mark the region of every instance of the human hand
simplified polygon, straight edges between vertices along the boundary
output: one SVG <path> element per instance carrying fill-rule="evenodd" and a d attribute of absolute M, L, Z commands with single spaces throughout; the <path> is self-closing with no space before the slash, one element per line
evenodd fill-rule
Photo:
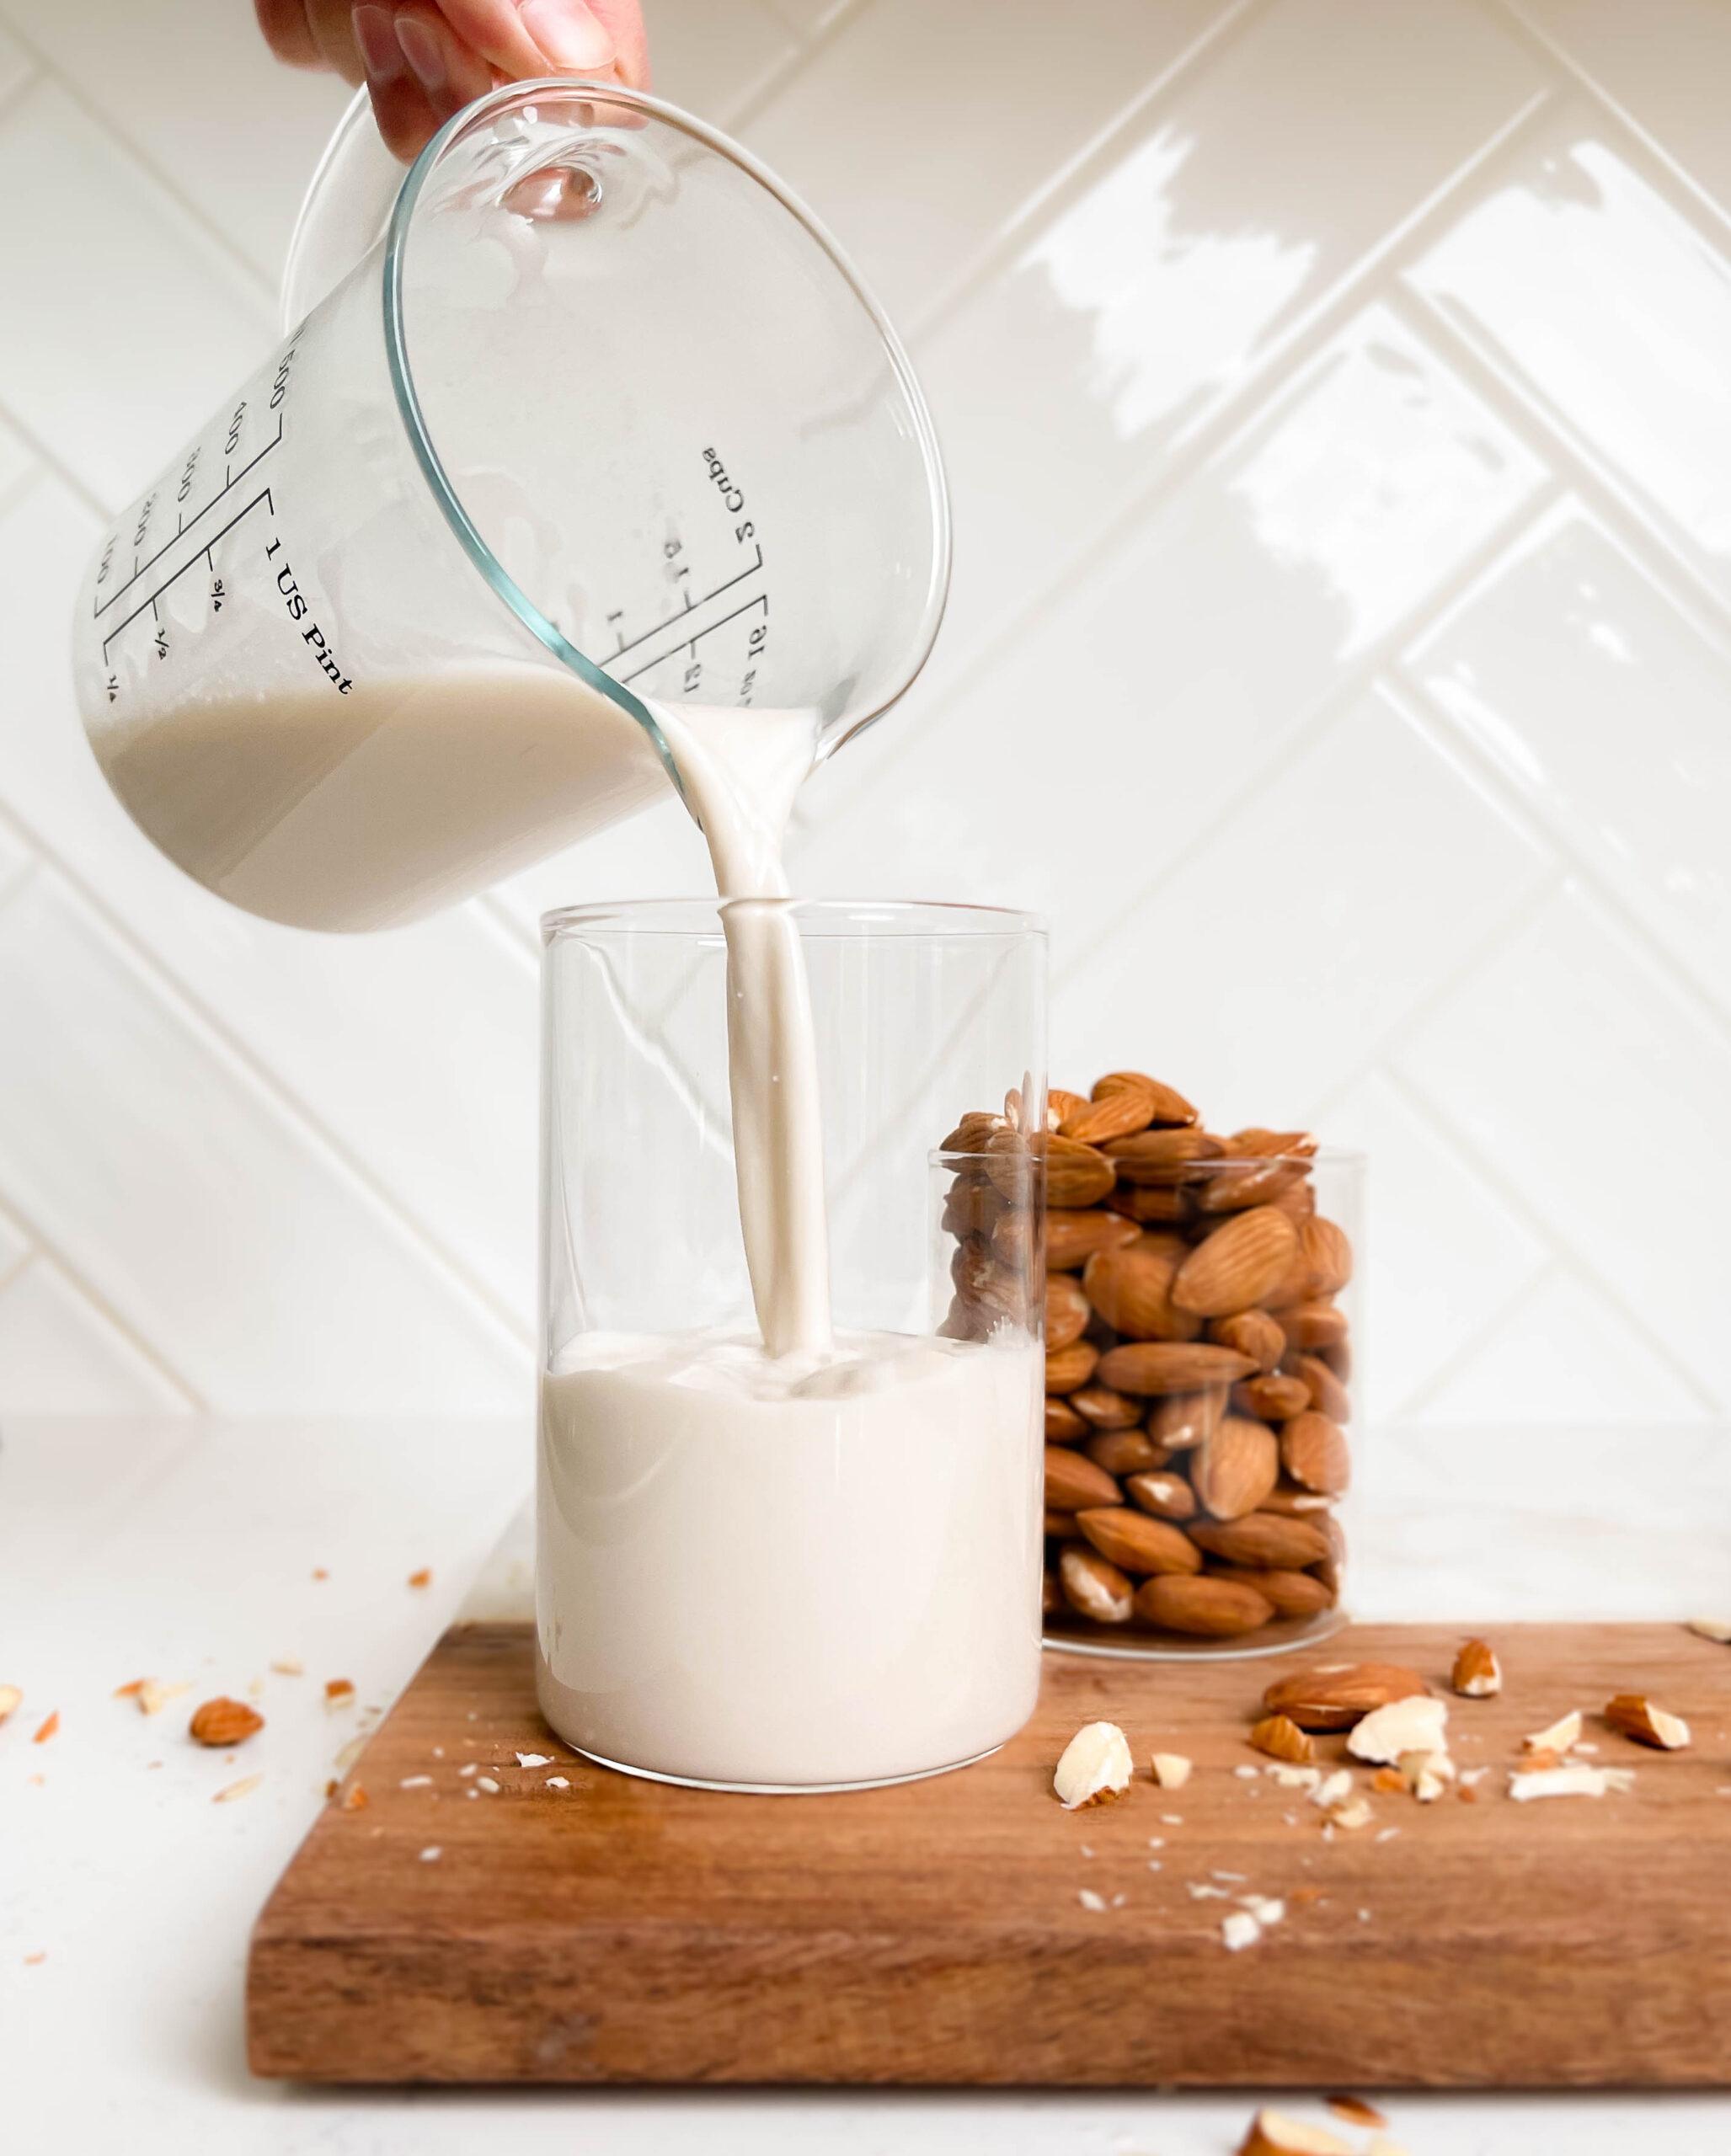
<path fill-rule="evenodd" d="M 333 70 L 350 83 L 366 82 L 381 135 L 398 158 L 412 158 L 447 117 L 500 82 L 568 73 L 647 88 L 649 72 L 640 0 L 254 0 L 259 25 L 274 54 L 291 67 Z"/>

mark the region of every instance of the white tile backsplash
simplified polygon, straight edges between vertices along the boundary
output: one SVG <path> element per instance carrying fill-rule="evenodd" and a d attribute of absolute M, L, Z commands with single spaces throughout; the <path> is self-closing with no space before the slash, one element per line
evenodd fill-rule
<path fill-rule="evenodd" d="M 946 442 L 958 519 L 957 585 L 937 659 L 900 710 L 819 776 L 799 814 L 796 872 L 809 889 L 1016 900 L 1053 916 L 1055 1070 L 1151 1063 L 1230 1120 L 1300 1115 L 1371 1153 L 1370 1397 L 1431 1420 L 1650 1422 L 1722 1412 L 1723 1104 L 1731 1089 L 1730 442 L 1723 387 L 1731 341 L 1731 169 L 1722 110 L 1731 14 L 1706 0 L 1083 0 L 1065 10 L 1019 0 L 649 0 L 660 86 L 745 135 L 831 221 L 909 333 Z M 154 856 L 105 793 L 72 719 L 64 621 L 98 515 L 157 470 L 270 338 L 274 275 L 314 154 L 347 93 L 272 64 L 238 0 L 0 0 L 0 1408 L 515 1409 L 523 1402 L 533 1262 L 534 916 L 562 899 L 702 888 L 696 834 L 674 803 L 519 878 L 494 899 L 387 938 L 305 937 L 223 909 Z"/>

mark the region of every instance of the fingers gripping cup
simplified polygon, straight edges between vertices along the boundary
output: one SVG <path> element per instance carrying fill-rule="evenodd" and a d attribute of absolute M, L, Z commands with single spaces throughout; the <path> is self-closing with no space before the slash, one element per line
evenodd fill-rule
<path fill-rule="evenodd" d="M 930 420 L 899 344 L 833 243 L 769 172 L 703 124 L 635 92 L 549 81 L 497 91 L 448 122 L 406 176 L 385 232 L 104 536 L 77 605 L 74 661 L 81 707 L 99 764 L 133 817 L 163 850 L 212 889 L 257 913 L 308 926 L 366 929 L 419 917 L 629 814 L 680 778 L 657 710 L 796 710 L 812 714 L 820 759 L 885 709 L 918 670 L 934 637 L 948 573 L 948 508 Z"/>

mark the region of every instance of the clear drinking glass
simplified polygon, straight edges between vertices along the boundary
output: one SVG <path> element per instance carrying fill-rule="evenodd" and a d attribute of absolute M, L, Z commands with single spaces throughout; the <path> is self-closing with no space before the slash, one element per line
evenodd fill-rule
<path fill-rule="evenodd" d="M 1350 1533 L 1362 1431 L 1351 1387 L 1362 1342 L 1364 1156 L 1325 1149 L 1146 1166 L 1144 1182 L 1119 1183 L 1088 1211 L 1049 1217 L 1045 1623 L 1048 1645 L 1069 1651 L 1136 1657 L 1247 1657 L 1316 1644 L 1347 1622 Z M 1240 1252 L 1220 1246 L 1208 1276 L 1207 1315 L 1178 1307 L 1178 1271 L 1216 1235 L 1231 1230 Z M 1253 1278 L 1258 1239 L 1281 1262 L 1279 1278 Z M 1291 1222 L 1290 1252 L 1276 1225 L 1258 1239 L 1264 1209 Z"/>
<path fill-rule="evenodd" d="M 564 910 L 544 921 L 543 1289 L 537 1571 L 538 1681 L 543 1711 L 562 1737 L 608 1765 L 697 1785 L 789 1790 L 873 1784 L 937 1773 L 995 1750 L 1032 1711 L 1039 1664 L 1041 1299 L 1037 1231 L 996 1264 L 991 1321 L 977 1322 L 952 1230 L 954 1186 L 981 1170 L 976 1153 L 944 1151 L 961 1106 L 1044 1097 L 1045 941 L 1030 917 L 982 908 L 789 901 L 804 952 L 818 1048 L 833 1314 L 839 1343 L 891 1335 L 913 1378 L 862 1394 L 833 1386 L 826 1369 L 743 1404 L 703 1371 L 664 1374 L 699 1335 L 708 1357 L 749 1357 L 757 1337 L 741 1239 L 731 1140 L 722 910 L 716 902 L 675 900 Z M 1011 1144 L 994 1156 L 995 1207 L 1038 1230 L 1039 1163 Z"/>

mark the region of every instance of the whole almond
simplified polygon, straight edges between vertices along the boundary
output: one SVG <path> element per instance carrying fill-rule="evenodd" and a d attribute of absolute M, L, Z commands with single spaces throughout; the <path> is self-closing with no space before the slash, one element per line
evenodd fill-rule
<path fill-rule="evenodd" d="M 1087 1105 L 1086 1096 L 1062 1089 L 1049 1087 L 1047 1094 L 1047 1127 L 1049 1130 L 1057 1130 L 1065 1117 Z"/>
<path fill-rule="evenodd" d="M 1099 1359 L 1099 1380 L 1116 1390 L 1141 1396 L 1193 1391 L 1205 1387 L 1226 1386 L 1250 1374 L 1253 1367 L 1247 1358 L 1222 1347 L 1200 1342 L 1136 1342 L 1114 1347 Z M 1170 1438 L 1160 1434 L 1160 1442 L 1171 1443 Z"/>
<path fill-rule="evenodd" d="M 1178 1273 L 1171 1290 L 1175 1306 L 1205 1317 L 1226 1315 L 1256 1305 L 1285 1271 L 1297 1246 L 1297 1231 L 1286 1215 L 1266 1205 L 1231 1215 L 1195 1248 Z"/>
<path fill-rule="evenodd" d="M 1044 1455 L 1044 1492 L 1048 1508 L 1069 1513 L 1087 1507 L 1114 1506 L 1119 1502 L 1119 1492 L 1114 1479 L 1082 1454 L 1063 1447 L 1047 1447 Z"/>
<path fill-rule="evenodd" d="M 1048 1394 L 1069 1394 L 1086 1385 L 1093 1375 L 1100 1359 L 1098 1350 L 1084 1338 L 1055 1352 L 1046 1353 L 1044 1389 Z"/>
<path fill-rule="evenodd" d="M 1182 1476 L 1155 1471 L 1130 1473 L 1125 1481 L 1125 1492 L 1139 1508 L 1160 1519 L 1182 1523 L 1193 1518 L 1197 1511 L 1197 1497 L 1191 1486 Z"/>
<path fill-rule="evenodd" d="M 1319 1300 L 1309 1300 L 1282 1309 L 1278 1315 L 1290 1351 L 1312 1352 L 1343 1342 L 1348 1335 L 1348 1321 L 1344 1312 L 1334 1305 Z"/>
<path fill-rule="evenodd" d="M 1286 1352 L 1285 1335 L 1278 1321 L 1264 1311 L 1252 1310 L 1209 1321 L 1205 1328 L 1207 1339 L 1249 1357 L 1261 1374 L 1272 1373 Z"/>
<path fill-rule="evenodd" d="M 1178 1266 L 1157 1250 L 1140 1244 L 1098 1253 L 1087 1261 L 1082 1276 L 1085 1294 L 1107 1325 L 1131 1340 L 1189 1341 L 1201 1331 L 1200 1318 L 1175 1307 L 1169 1297 Z"/>
<path fill-rule="evenodd" d="M 1149 1410 L 1146 1427 L 1151 1441 L 1169 1452 L 1188 1451 L 1204 1443 L 1218 1426 L 1226 1407 L 1228 1396 L 1225 1387 L 1204 1390 L 1173 1393 L 1156 1399 Z"/>
<path fill-rule="evenodd" d="M 1082 1388 L 1069 1396 L 1067 1405 L 1095 1431 L 1122 1431 L 1134 1428 L 1141 1420 L 1142 1403 L 1104 1386 L 1093 1385 Z"/>
<path fill-rule="evenodd" d="M 1229 1414 L 1194 1455 L 1189 1475 L 1199 1502 L 1217 1520 L 1233 1520 L 1256 1511 L 1277 1483 L 1280 1463 L 1280 1447 L 1272 1431 L 1262 1422 Z"/>
<path fill-rule="evenodd" d="M 1195 1128 L 1157 1129 L 1110 1142 L 1104 1150 L 1119 1178 L 1132 1186 L 1170 1186 L 1187 1179 L 1190 1162 L 1214 1157 L 1220 1150 L 1219 1141 Z"/>
<path fill-rule="evenodd" d="M 264 1726 L 264 1718 L 249 1705 L 226 1696 L 216 1696 L 203 1703 L 191 1714 L 188 1733 L 200 1745 L 224 1748 L 239 1744 Z"/>
<path fill-rule="evenodd" d="M 1045 1250 L 1048 1271 L 1067 1271 L 1079 1269 L 1096 1251 L 1121 1247 L 1137 1240 L 1137 1224 L 1110 1211 L 1049 1209 L 1045 1216 Z"/>
<path fill-rule="evenodd" d="M 1165 1468 L 1171 1456 L 1167 1448 L 1154 1444 L 1142 1429 L 1101 1431 L 1087 1441 L 1084 1449 L 1088 1458 L 1114 1476 L 1130 1476 Z"/>
<path fill-rule="evenodd" d="M 1312 1293 L 1317 1299 L 1334 1296 L 1348 1285 L 1353 1276 L 1353 1252 L 1349 1240 L 1339 1225 L 1319 1215 L 1306 1219 L 1300 1227 L 1301 1249 L 1310 1271 Z"/>
<path fill-rule="evenodd" d="M 1265 1203 L 1276 1203 L 1290 1188 L 1303 1181 L 1308 1171 L 1306 1163 L 1295 1160 L 1257 1161 L 1229 1159 L 1222 1161 L 1201 1184 L 1197 1193 L 1199 1209 L 1205 1215 L 1226 1214 Z"/>
<path fill-rule="evenodd" d="M 1163 1125 L 1188 1125 L 1197 1122 L 1197 1110 L 1173 1088 L 1141 1073 L 1124 1071 L 1107 1074 L 1093 1086 L 1092 1098 L 1099 1102 L 1122 1092 L 1135 1092 L 1147 1097 L 1151 1103 L 1153 1122 Z"/>
<path fill-rule="evenodd" d="M 1208 1636 L 1234 1636 L 1249 1632 L 1270 1621 L 1274 1614 L 1273 1604 L 1257 1590 L 1215 1576 L 1166 1575 L 1147 1578 L 1135 1590 L 1135 1613 L 1146 1623 L 1159 1629 Z"/>
<path fill-rule="evenodd" d="M 1321 1348 L 1317 1352 L 1318 1358 L 1344 1384 L 1349 1381 L 1352 1374 L 1353 1357 L 1351 1343 L 1349 1339 Z"/>
<path fill-rule="evenodd" d="M 1095 1145 L 1143 1131 L 1153 1122 L 1155 1103 L 1152 1093 L 1138 1088 L 1127 1087 L 1071 1111 L 1057 1126 L 1061 1135 Z"/>
<path fill-rule="evenodd" d="M 1302 1381 L 1288 1374 L 1273 1373 L 1248 1378 L 1232 1389 L 1232 1405 L 1242 1412 L 1271 1421 L 1282 1421 L 1303 1412 L 1310 1404 L 1309 1389 Z"/>
<path fill-rule="evenodd" d="M 975 1111 L 964 1114 L 959 1125 L 941 1141 L 939 1150 L 947 1154 L 983 1154 L 992 1138 L 1007 1128 L 1003 1118 L 996 1113 Z"/>
<path fill-rule="evenodd" d="M 1075 1280 L 1063 1274 L 1054 1274 L 1047 1278 L 1044 1302 L 1045 1342 L 1048 1351 L 1061 1350 L 1082 1337 L 1093 1314 L 1088 1298 Z"/>
<path fill-rule="evenodd" d="M 1194 1215 L 1195 1207 L 1192 1193 L 1179 1187 L 1136 1187 L 1119 1185 L 1103 1201 L 1107 1207 L 1139 1223 L 1161 1225 L 1187 1222 Z"/>
<path fill-rule="evenodd" d="M 1047 1206 L 1065 1209 L 1085 1208 L 1098 1202 L 1112 1187 L 1117 1175 L 1113 1163 L 1102 1151 L 1055 1133 L 1036 1137 L 1032 1142 L 1034 1153 L 1044 1157 L 1045 1170 L 1045 1197 Z"/>
<path fill-rule="evenodd" d="M 1004 1201 L 989 1181 L 965 1181 L 959 1178 L 951 1187 L 942 1218 L 942 1228 L 960 1239 L 973 1237 L 996 1237 L 997 1227 L 1005 1216 Z"/>
<path fill-rule="evenodd" d="M 1135 1575 L 1200 1572 L 1202 1556 L 1185 1534 L 1175 1525 L 1141 1512 L 1115 1505 L 1108 1508 L 1079 1511 L 1076 1518 L 1079 1530 L 1101 1555 L 1125 1572 Z"/>
<path fill-rule="evenodd" d="M 1283 1481 L 1269 1495 L 1260 1509 L 1299 1517 L 1320 1515 L 1327 1513 L 1333 1500 L 1327 1496 Z"/>
<path fill-rule="evenodd" d="M 1222 1142 L 1227 1152 L 1233 1156 L 1258 1158 L 1289 1156 L 1306 1159 L 1315 1155 L 1318 1141 L 1309 1133 L 1302 1131 L 1276 1131 L 1261 1127 L 1247 1127 L 1235 1133 Z"/>
<path fill-rule="evenodd" d="M 1050 1508 L 1044 1513 L 1043 1534 L 1049 1540 L 1073 1540 L 1077 1534 L 1074 1513 Z"/>
<path fill-rule="evenodd" d="M 1127 1576 L 1094 1550 L 1083 1544 L 1071 1544 L 1061 1550 L 1059 1561 L 1059 1584 L 1066 1600 L 1079 1614 L 1101 1624 L 1120 1625 L 1130 1623 L 1133 1609 L 1133 1583 Z"/>
<path fill-rule="evenodd" d="M 1325 1534 L 1311 1520 L 1258 1511 L 1236 1519 L 1196 1524 L 1191 1532 L 1199 1546 L 1234 1566 L 1299 1571 L 1328 1558 L 1331 1546 Z"/>
<path fill-rule="evenodd" d="M 1333 1370 L 1317 1355 L 1299 1352 L 1289 1357 L 1286 1368 L 1308 1387 L 1312 1407 L 1343 1426 L 1350 1421 L 1350 1396 Z"/>
<path fill-rule="evenodd" d="M 1264 1710 L 1285 1714 L 1304 1728 L 1312 1731 L 1347 1730 L 1368 1714 L 1397 1700 L 1422 1695 L 1429 1689 L 1418 1673 L 1405 1666 L 1368 1663 L 1313 1665 L 1275 1679 L 1263 1694 Z"/>
<path fill-rule="evenodd" d="M 1317 1614 L 1333 1605 L 1336 1597 L 1328 1586 L 1312 1573 L 1277 1568 L 1242 1569 L 1229 1567 L 1210 1568 L 1210 1576 L 1232 1580 L 1255 1588 L 1272 1603 L 1278 1614 L 1285 1619 Z"/>
<path fill-rule="evenodd" d="M 1344 1492 L 1350 1481 L 1350 1453 L 1345 1435 L 1337 1422 L 1319 1412 L 1301 1412 L 1284 1424 L 1279 1443 L 1280 1458 L 1290 1478 L 1314 1491 L 1333 1496 Z"/>
<path fill-rule="evenodd" d="M 1063 1397 L 1048 1397 L 1044 1402 L 1044 1433 L 1047 1443 L 1069 1444 L 1085 1438 L 1092 1427 Z"/>

